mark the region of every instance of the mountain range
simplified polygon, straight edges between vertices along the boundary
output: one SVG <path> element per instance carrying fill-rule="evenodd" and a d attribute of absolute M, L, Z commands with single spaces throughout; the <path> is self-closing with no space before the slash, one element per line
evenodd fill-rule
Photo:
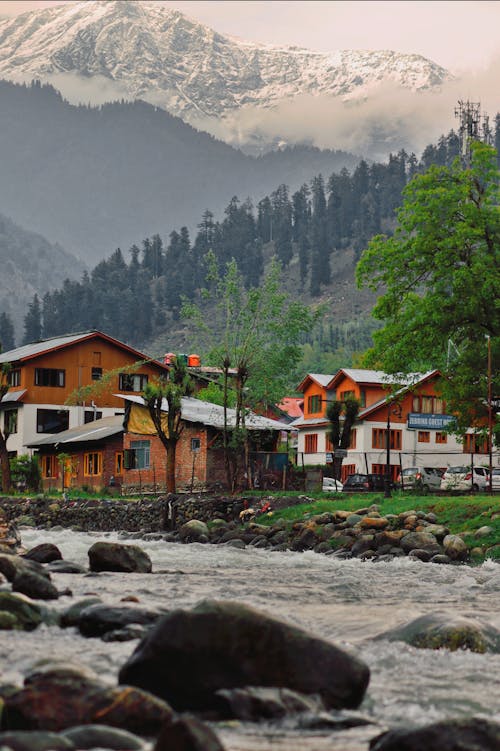
<path fill-rule="evenodd" d="M 278 47 L 247 42 L 221 34 L 173 9 L 154 3 L 119 0 L 85 0 L 25 13 L 0 23 L 0 78 L 19 82 L 35 78 L 53 83 L 71 102 L 106 101 L 121 99 L 148 101 L 191 124 L 242 148 L 253 149 L 274 146 L 284 139 L 288 144 L 307 139 L 305 132 L 290 133 L 289 124 L 272 115 L 284 106 L 299 102 L 301 111 L 317 107 L 319 102 L 358 102 L 374 97 L 378 89 L 389 86 L 413 93 L 439 89 L 452 75 L 443 68 L 422 56 L 383 51 L 339 50 L 326 54 L 295 47 Z"/>

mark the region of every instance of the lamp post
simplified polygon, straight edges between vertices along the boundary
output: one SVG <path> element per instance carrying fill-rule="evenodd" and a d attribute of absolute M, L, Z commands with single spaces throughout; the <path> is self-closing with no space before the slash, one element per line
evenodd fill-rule
<path fill-rule="evenodd" d="M 387 409 L 386 443 L 386 462 L 384 482 L 384 498 L 391 498 L 391 466 L 390 462 L 391 436 L 391 413 L 400 418 L 402 411 L 401 406 L 388 400 Z"/>
<path fill-rule="evenodd" d="M 489 463 L 489 476 L 488 485 L 489 493 L 492 494 L 492 452 L 493 430 L 493 416 L 492 393 L 492 375 L 491 352 L 491 339 L 490 335 L 487 335 L 488 348 L 487 351 L 487 390 L 488 412 L 488 441 Z"/>

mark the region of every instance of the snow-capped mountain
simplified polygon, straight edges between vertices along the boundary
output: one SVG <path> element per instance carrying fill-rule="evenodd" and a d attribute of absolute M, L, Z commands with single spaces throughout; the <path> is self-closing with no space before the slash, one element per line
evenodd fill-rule
<path fill-rule="evenodd" d="M 101 102 L 119 98 L 144 99 L 195 125 L 235 141 L 237 135 L 232 130 L 241 129 L 241 112 L 252 113 L 254 130 L 260 128 L 256 114 L 302 97 L 354 100 L 368 97 L 380 84 L 397 86 L 411 92 L 437 89 L 450 75 L 445 69 L 418 55 L 406 55 L 388 51 L 337 51 L 325 54 L 294 47 L 275 47 L 255 44 L 224 36 L 172 9 L 153 3 L 122 0 L 86 0 L 26 13 L 0 23 L 0 77 L 15 81 L 37 78 L 53 82 L 71 100 L 90 101 L 98 95 Z M 220 127 L 221 121 L 226 123 L 226 129 Z"/>

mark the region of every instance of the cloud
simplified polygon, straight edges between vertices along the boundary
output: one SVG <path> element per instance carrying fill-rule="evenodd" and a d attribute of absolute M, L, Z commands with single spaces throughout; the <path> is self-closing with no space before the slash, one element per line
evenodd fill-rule
<path fill-rule="evenodd" d="M 99 75 L 88 77 L 73 73 L 58 73 L 42 77 L 44 81 L 49 83 L 61 93 L 63 97 L 73 104 L 89 104 L 93 106 L 98 106 L 107 102 L 133 99 L 124 86 L 115 81 L 104 76 Z"/>

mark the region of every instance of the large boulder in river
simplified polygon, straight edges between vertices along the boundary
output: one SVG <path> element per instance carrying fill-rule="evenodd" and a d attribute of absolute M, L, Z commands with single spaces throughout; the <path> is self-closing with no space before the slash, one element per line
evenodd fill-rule
<path fill-rule="evenodd" d="M 418 729 L 401 729 L 391 730 L 373 739 L 370 743 L 370 751 L 426 751 L 498 751 L 500 747 L 500 724 L 486 719 L 473 717 L 441 721 Z"/>
<path fill-rule="evenodd" d="M 442 552 L 442 548 L 434 535 L 424 531 L 414 532 L 410 532 L 401 538 L 400 545 L 406 554 L 409 554 L 413 549 L 425 550 L 432 555 L 438 554 Z"/>
<path fill-rule="evenodd" d="M 51 543 L 42 543 L 27 551 L 23 556 L 26 559 L 35 561 L 39 563 L 49 563 L 55 560 L 62 560 L 62 555 L 58 547 Z"/>
<path fill-rule="evenodd" d="M 386 639 L 390 641 L 402 641 L 415 647 L 426 649 L 446 649 L 453 651 L 464 649 L 479 653 L 491 652 L 500 654 L 500 632 L 490 624 L 483 624 L 468 618 L 447 613 L 433 613 L 421 616 L 406 624 L 379 635 L 376 639 Z"/>
<path fill-rule="evenodd" d="M 139 689 L 128 686 L 109 687 L 87 670 L 71 664 L 49 663 L 38 668 L 25 678 L 24 687 L 5 696 L 1 722 L 1 730 L 40 730 L 57 731 L 84 724 L 105 724 L 143 735 L 156 735 L 164 724 L 174 716 L 171 708 L 163 701 Z"/>
<path fill-rule="evenodd" d="M 35 630 L 44 620 L 43 611 L 41 607 L 29 598 L 21 594 L 17 594 L 2 591 L 0 594 L 0 629 L 17 630 L 24 630 L 28 631 Z"/>
<path fill-rule="evenodd" d="M 150 573 L 152 569 L 151 559 L 141 548 L 135 545 L 128 545 L 120 543 L 104 542 L 103 541 L 94 543 L 88 551 L 90 570 L 96 572 L 102 571 L 125 572 Z"/>
<path fill-rule="evenodd" d="M 204 601 L 190 611 L 175 610 L 160 619 L 139 645 L 119 673 L 120 682 L 141 687 L 168 701 L 175 709 L 218 709 L 218 689 L 251 686 L 286 687 L 304 694 L 320 694 L 328 708 L 355 708 L 361 703 L 369 680 L 369 670 L 366 664 L 330 643 L 242 604 L 228 601 Z"/>

